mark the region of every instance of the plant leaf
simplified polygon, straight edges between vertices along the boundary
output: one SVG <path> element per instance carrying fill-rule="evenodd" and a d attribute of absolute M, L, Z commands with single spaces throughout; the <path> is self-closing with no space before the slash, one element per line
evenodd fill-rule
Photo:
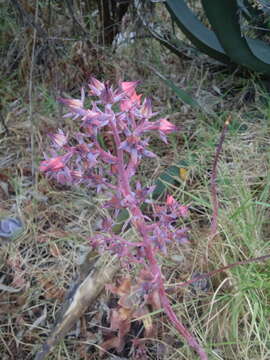
<path fill-rule="evenodd" d="M 118 234 L 121 233 L 123 227 L 125 222 L 127 221 L 130 215 L 127 209 L 121 209 L 118 215 L 116 220 L 116 224 L 114 224 L 113 229 L 114 234 Z"/>
<path fill-rule="evenodd" d="M 151 35 L 163 45 L 166 47 L 173 53 L 179 57 L 188 57 L 183 51 L 187 49 L 187 45 L 185 44 L 175 36 L 171 34 L 165 36 L 160 34 L 149 26 L 147 26 L 147 28 Z"/>
<path fill-rule="evenodd" d="M 241 32 L 239 20 L 239 8 L 237 4 L 237 0 L 202 0 L 203 7 L 211 25 L 227 55 L 236 63 L 243 66 L 266 75 L 270 76 L 270 46 L 260 40 L 245 38 Z"/>
<path fill-rule="evenodd" d="M 221 62 L 225 63 L 230 64 L 231 62 L 213 31 L 211 31 L 205 26 L 201 23 L 189 8 L 186 4 L 184 0 L 166 0 L 166 6 L 172 17 L 182 31 L 187 37 L 198 49 L 207 54 L 213 58 Z M 225 0 L 224 3 L 228 3 Z"/>
<path fill-rule="evenodd" d="M 246 19 L 251 20 L 252 22 L 252 20 L 262 16 L 263 15 L 263 11 L 260 9 L 255 7 L 250 4 L 249 0 L 237 0 L 237 4 L 239 8 L 242 12 Z"/>
<path fill-rule="evenodd" d="M 183 169 L 187 167 L 187 163 L 185 161 L 181 161 L 176 165 L 174 165 L 169 167 L 162 173 L 161 174 L 156 181 L 156 186 L 152 194 L 153 199 L 158 199 L 164 195 L 165 191 L 171 186 L 179 186 L 181 180 L 183 181 L 180 176 L 181 176 L 181 168 L 183 172 Z"/>

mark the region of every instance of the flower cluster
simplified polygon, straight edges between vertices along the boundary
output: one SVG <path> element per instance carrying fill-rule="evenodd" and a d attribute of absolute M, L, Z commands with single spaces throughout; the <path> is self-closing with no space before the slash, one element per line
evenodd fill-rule
<path fill-rule="evenodd" d="M 49 135 L 52 141 L 51 157 L 45 154 L 45 159 L 40 166 L 40 170 L 63 184 L 84 184 L 97 190 L 95 191 L 110 190 L 110 198 L 103 206 L 114 210 L 113 219 L 105 220 L 101 229 L 102 235 L 95 236 L 91 241 L 104 249 L 108 249 L 122 257 L 128 257 L 139 263 L 144 260 L 145 255 L 142 242 L 128 242 L 119 236 L 115 235 L 112 231 L 115 219 L 121 209 L 130 209 L 132 216 L 126 221 L 136 223 L 136 209 L 146 202 L 154 187 L 144 188 L 138 181 L 133 190 L 130 185 L 130 181 L 143 157 L 155 157 L 154 153 L 147 149 L 148 141 L 147 135 L 151 131 L 157 131 L 163 141 L 167 141 L 166 136 L 177 128 L 165 118 L 154 121 L 149 120 L 157 113 L 153 113 L 150 99 L 146 98 L 142 101 L 142 96 L 137 94 L 135 90 L 137 82 L 121 82 L 118 88 L 114 89 L 92 77 L 89 84 L 89 93 L 98 99 L 92 102 L 92 108 L 88 109 L 84 107 L 85 93 L 83 89 L 81 99 L 58 99 L 69 108 L 69 113 L 65 116 L 71 116 L 75 119 L 81 118 L 81 131 L 75 135 L 75 145 L 69 145 L 69 137 L 60 129 L 58 133 Z M 166 252 L 166 244 L 174 240 L 181 242 L 186 242 L 186 229 L 175 229 L 174 224 L 177 218 L 186 215 L 187 209 L 179 205 L 170 195 L 165 206 L 161 207 L 154 206 L 156 222 L 152 223 L 144 216 L 143 234 L 151 239 L 154 248 Z M 114 153 L 103 147 L 98 138 L 106 133 L 113 138 L 116 150 Z"/>
<path fill-rule="evenodd" d="M 133 190 L 130 185 L 130 181 L 143 157 L 155 157 L 154 153 L 147 149 L 149 139 L 146 137 L 150 131 L 158 131 L 162 141 L 167 141 L 166 136 L 177 129 L 174 125 L 164 118 L 154 121 L 149 120 L 157 113 L 153 113 L 150 99 L 146 98 L 142 102 L 142 96 L 137 94 L 135 90 L 137 82 L 121 82 L 118 88 L 114 89 L 107 84 L 103 83 L 92 77 L 89 84 L 89 93 L 98 99 L 93 101 L 91 109 L 84 108 L 85 94 L 83 88 L 81 99 L 58 99 L 69 108 L 69 113 L 65 116 L 71 116 L 75 119 L 81 118 L 80 130 L 73 139 L 73 146 L 69 145 L 69 137 L 60 129 L 58 133 L 49 135 L 52 141 L 51 157 L 45 154 L 45 159 L 40 166 L 40 170 L 50 177 L 55 179 L 62 184 L 83 184 L 96 189 L 97 192 L 109 190 L 111 198 L 103 205 L 114 211 L 113 218 L 105 220 L 100 230 L 103 234 L 94 237 L 91 241 L 104 249 L 108 249 L 122 257 L 126 256 L 139 263 L 144 260 L 145 254 L 142 242 L 128 242 L 112 232 L 114 222 L 120 210 L 128 208 L 132 213 L 127 221 L 135 224 L 141 221 L 140 214 L 137 220 L 136 209 L 146 202 L 154 187 L 144 188 L 138 181 Z M 174 224 L 178 217 L 185 216 L 187 211 L 186 207 L 180 206 L 170 195 L 165 206 L 154 206 L 156 222 L 151 224 L 150 219 L 143 216 L 143 227 L 142 232 L 152 240 L 153 248 L 166 252 L 166 244 L 174 240 L 181 242 L 186 242 L 186 229 L 175 229 Z M 116 150 L 114 153 L 103 147 L 98 138 L 106 133 L 113 138 Z"/>
<path fill-rule="evenodd" d="M 174 125 L 164 118 L 154 121 L 148 121 L 154 115 L 150 100 L 146 99 L 141 103 L 141 95 L 137 95 L 135 89 L 137 82 L 121 82 L 117 90 L 113 90 L 108 84 L 104 84 L 96 79 L 92 78 L 89 85 L 91 95 L 98 97 L 98 100 L 92 102 L 92 108 L 87 110 L 84 106 L 85 94 L 83 89 L 81 99 L 65 99 L 61 98 L 58 100 L 69 108 L 69 113 L 65 116 L 71 116 L 75 119 L 81 118 L 81 127 L 82 131 L 75 135 L 77 145 L 73 146 L 68 146 L 69 136 L 59 130 L 57 134 L 50 135 L 54 146 L 50 157 L 45 153 L 45 161 L 41 162 L 40 170 L 44 172 L 50 177 L 56 178 L 60 183 L 71 184 L 83 183 L 95 187 L 99 183 L 99 191 L 103 186 L 108 187 L 109 180 L 113 174 L 109 172 L 105 175 L 100 169 L 100 163 L 113 165 L 117 165 L 111 168 L 119 168 L 119 157 L 129 154 L 129 161 L 122 170 L 126 171 L 129 179 L 134 175 L 134 170 L 138 165 L 142 157 L 155 157 L 153 153 L 147 149 L 149 139 L 144 136 L 150 131 L 158 131 L 162 139 L 166 142 L 166 135 L 176 130 Z M 117 153 L 113 154 L 107 149 L 102 148 L 98 135 L 104 131 L 113 136 L 117 146 Z"/>
<path fill-rule="evenodd" d="M 69 111 L 67 115 L 75 120 L 80 119 L 80 131 L 71 138 L 60 129 L 58 133 L 49 135 L 52 141 L 52 147 L 49 155 L 45 153 L 45 160 L 41 162 L 40 171 L 44 172 L 49 178 L 54 178 L 62 184 L 83 184 L 94 189 L 98 192 L 105 192 L 108 198 L 104 206 L 110 210 L 110 216 L 102 221 L 99 233 L 90 240 L 92 245 L 98 247 L 101 251 L 108 250 L 127 260 L 129 264 L 142 263 L 146 274 L 150 274 L 140 284 L 141 293 L 148 297 L 156 298 L 154 302 L 163 308 L 171 322 L 197 352 L 202 355 L 200 359 L 206 359 L 205 354 L 195 339 L 185 328 L 177 318 L 168 300 L 164 285 L 164 278 L 156 258 L 157 251 L 166 252 L 167 243 L 174 241 L 182 243 L 187 241 L 186 228 L 177 228 L 177 219 L 186 216 L 188 208 L 180 205 L 172 196 L 168 196 L 166 203 L 162 206 L 153 205 L 153 214 L 151 218 L 143 214 L 142 205 L 148 202 L 154 187 L 146 188 L 139 182 L 135 183 L 133 178 L 143 157 L 156 157 L 148 148 L 150 131 L 156 131 L 164 142 L 167 142 L 167 135 L 177 130 L 176 126 L 165 118 L 151 120 L 157 114 L 153 112 L 150 99 L 142 100 L 142 96 L 136 93 L 137 82 L 121 82 L 116 89 L 112 87 L 107 83 L 103 83 L 94 78 L 90 78 L 88 94 L 93 97 L 91 108 L 85 107 L 85 92 L 82 88 L 81 99 L 66 99 L 60 98 L 59 101 L 68 107 Z M 117 216 L 121 210 L 128 211 L 129 215 L 125 221 L 124 229 L 131 225 L 136 231 L 139 240 L 129 240 L 114 231 Z M 113 142 L 113 149 L 108 149 L 102 140 L 105 136 L 109 136 Z"/>

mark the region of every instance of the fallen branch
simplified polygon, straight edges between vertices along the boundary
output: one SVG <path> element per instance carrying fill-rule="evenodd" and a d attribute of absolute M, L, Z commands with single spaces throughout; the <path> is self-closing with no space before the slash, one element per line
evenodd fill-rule
<path fill-rule="evenodd" d="M 52 349 L 67 334 L 77 321 L 81 317 L 88 307 L 92 305 L 98 296 L 104 289 L 105 285 L 110 282 L 120 267 L 119 262 L 116 261 L 116 257 L 113 257 L 107 253 L 105 253 L 93 264 L 87 258 L 83 266 L 87 271 L 83 274 L 81 274 L 79 278 L 68 292 L 66 299 L 60 311 L 59 318 L 56 322 L 53 329 L 46 342 L 42 347 L 42 350 L 36 354 L 35 360 L 41 360 L 45 359 Z"/>
<path fill-rule="evenodd" d="M 234 267 L 244 265 L 255 262 L 265 261 L 269 259 L 270 259 L 270 253 L 266 255 L 262 256 L 245 260 L 236 262 L 225 266 L 221 268 L 212 271 L 195 277 L 187 281 L 183 282 L 179 284 L 175 284 L 172 286 L 177 287 L 184 287 L 196 282 L 200 280 L 209 278 L 221 272 L 223 272 Z"/>

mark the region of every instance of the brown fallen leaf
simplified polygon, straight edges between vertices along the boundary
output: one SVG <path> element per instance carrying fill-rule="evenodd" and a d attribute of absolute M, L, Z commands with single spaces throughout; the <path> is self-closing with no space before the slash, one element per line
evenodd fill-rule
<path fill-rule="evenodd" d="M 84 271 L 80 274 L 78 279 L 71 288 L 66 296 L 66 298 L 54 327 L 46 342 L 43 346 L 41 351 L 36 354 L 35 360 L 44 360 L 56 344 L 64 337 L 86 310 L 96 299 L 105 287 L 107 283 L 112 282 L 112 279 L 118 270 L 120 265 L 116 258 L 107 253 L 105 253 L 97 259 L 97 260 L 93 265 L 91 257 L 87 257 L 83 266 Z"/>

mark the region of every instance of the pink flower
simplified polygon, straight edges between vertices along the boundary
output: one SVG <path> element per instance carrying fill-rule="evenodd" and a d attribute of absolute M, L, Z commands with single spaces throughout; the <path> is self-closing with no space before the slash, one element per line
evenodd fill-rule
<path fill-rule="evenodd" d="M 135 82 L 123 82 L 121 83 L 121 87 L 125 94 L 127 95 L 128 99 L 122 100 L 120 103 L 120 107 L 121 111 L 127 111 L 131 109 L 134 105 L 139 105 L 141 101 L 141 96 L 143 95 L 138 95 L 135 90 L 136 87 L 138 83 L 138 81 L 133 81 Z"/>
<path fill-rule="evenodd" d="M 166 204 L 169 208 L 170 206 L 170 211 L 175 213 L 176 216 L 186 217 L 188 214 L 188 206 L 182 205 L 181 205 L 176 201 L 172 195 L 168 195 L 166 200 Z"/>
<path fill-rule="evenodd" d="M 166 119 L 167 118 L 163 118 L 159 120 L 159 131 L 166 135 L 171 133 L 177 130 L 177 127 Z"/>
<path fill-rule="evenodd" d="M 124 92 L 125 92 L 128 97 L 132 97 L 135 93 L 136 95 L 135 89 L 139 82 L 137 81 L 134 81 L 130 82 L 121 82 L 121 87 Z"/>
<path fill-rule="evenodd" d="M 55 157 L 42 161 L 40 166 L 39 169 L 40 171 L 45 172 L 57 172 L 62 169 L 64 169 L 65 166 L 68 160 L 71 158 L 72 154 L 73 153 L 68 153 L 62 156 Z"/>
<path fill-rule="evenodd" d="M 40 171 L 44 172 L 53 171 L 51 172 L 56 172 L 59 170 L 64 168 L 65 167 L 65 163 L 63 161 L 63 156 L 58 156 L 60 157 L 57 157 L 42 161 L 40 166 L 39 169 Z"/>
<path fill-rule="evenodd" d="M 71 108 L 83 108 L 83 104 L 82 100 L 76 99 L 74 99 L 70 98 L 72 99 L 59 98 L 58 100 L 62 103 L 66 105 Z"/>
<path fill-rule="evenodd" d="M 61 129 L 58 129 L 58 133 L 54 134 L 49 134 L 49 136 L 52 140 L 53 141 L 55 146 L 59 148 L 63 147 L 67 142 L 67 135 L 66 137 Z"/>
<path fill-rule="evenodd" d="M 91 90 L 91 94 L 98 96 L 100 96 L 103 90 L 104 91 L 105 89 L 105 84 L 96 79 L 97 78 L 91 77 L 88 85 Z"/>
<path fill-rule="evenodd" d="M 178 214 L 183 217 L 187 217 L 189 211 L 188 206 L 180 205 L 179 204 L 178 210 Z"/>
<path fill-rule="evenodd" d="M 65 117 L 68 117 L 75 113 L 76 114 L 75 118 L 79 117 L 80 116 L 84 116 L 87 112 L 88 111 L 83 108 L 83 105 L 84 107 L 83 100 L 76 99 L 72 99 L 58 98 L 58 101 L 68 106 L 71 111 L 71 113 L 66 114 Z"/>
<path fill-rule="evenodd" d="M 70 170 L 70 175 L 76 180 L 81 180 L 83 177 L 83 175 L 81 171 L 79 170 L 72 170 L 71 172 Z"/>
<path fill-rule="evenodd" d="M 140 113 L 143 117 L 148 119 L 152 117 L 158 113 L 153 113 L 152 110 L 152 106 L 150 98 L 146 98 L 144 101 L 140 110 Z"/>
<path fill-rule="evenodd" d="M 168 206 L 172 206 L 176 204 L 177 202 L 172 195 L 168 195 L 166 201 L 166 205 Z"/>

